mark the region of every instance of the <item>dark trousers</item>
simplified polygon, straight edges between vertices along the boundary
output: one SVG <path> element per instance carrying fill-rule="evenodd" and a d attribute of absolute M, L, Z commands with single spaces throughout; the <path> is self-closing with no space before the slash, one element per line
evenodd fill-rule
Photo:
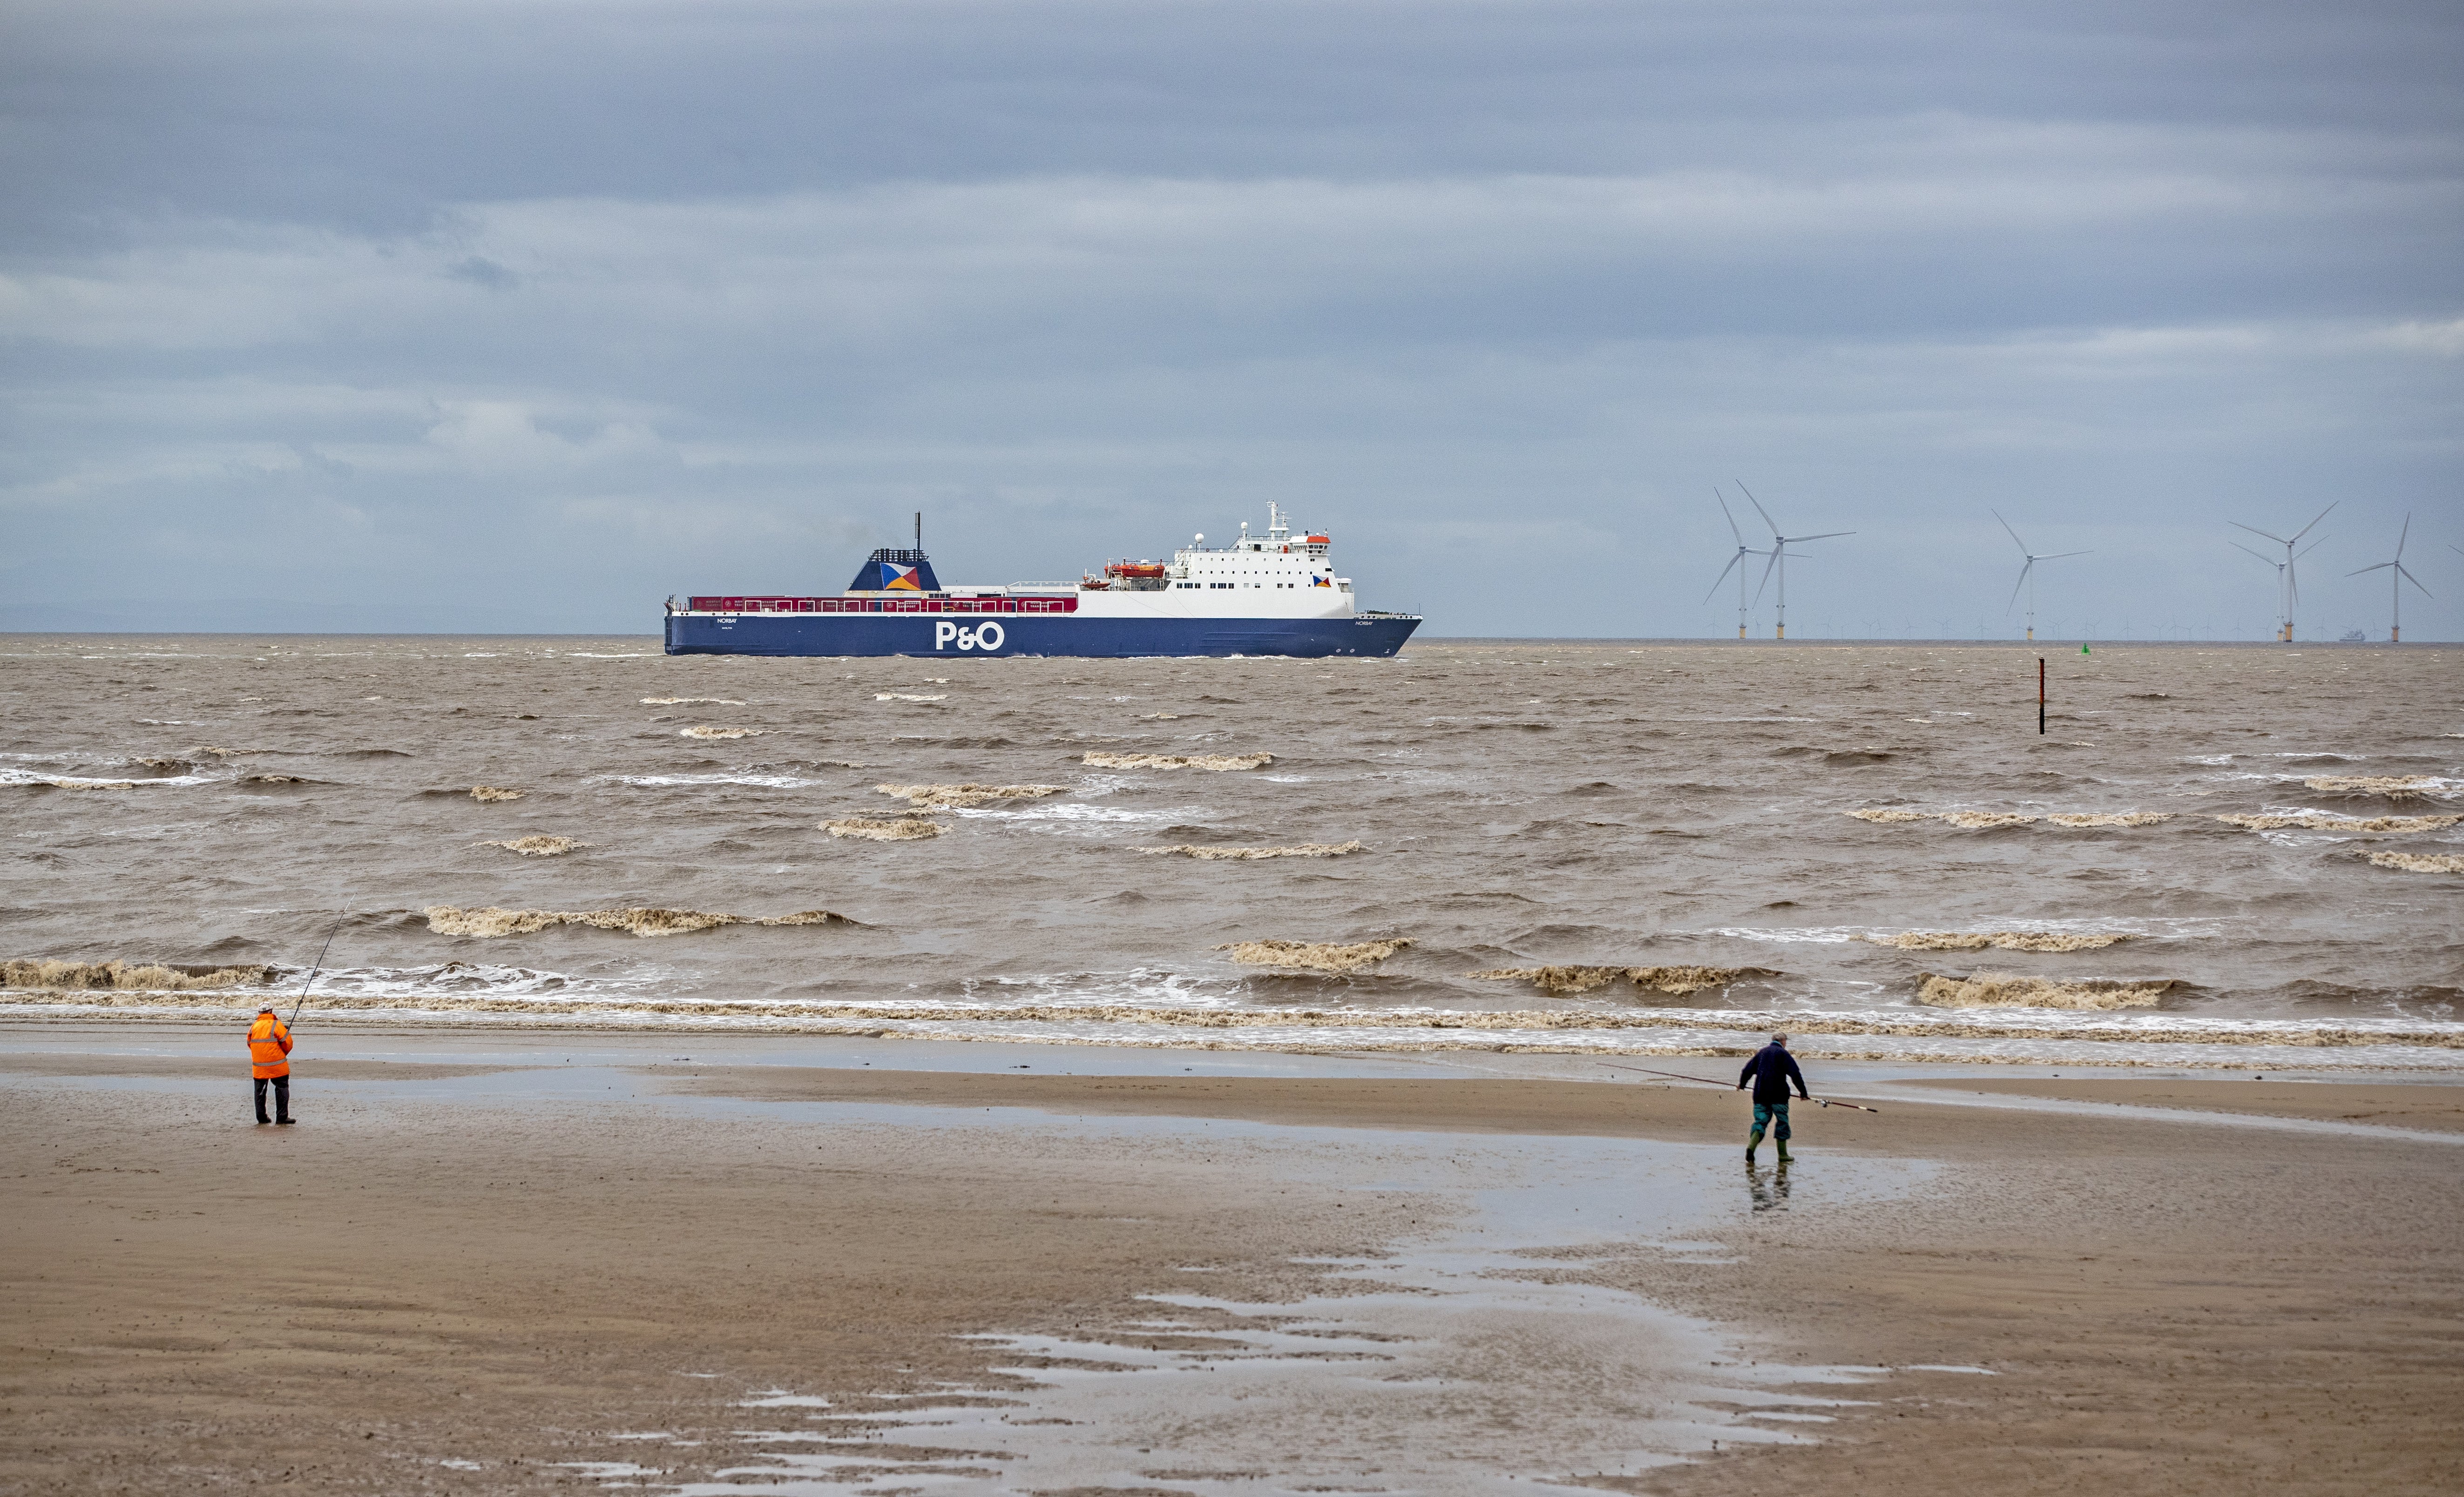
<path fill-rule="evenodd" d="M 260 1123 L 287 1120 L 289 1115 L 290 1077 L 286 1075 L 273 1078 L 253 1078 L 253 1088 L 256 1120 Z M 275 1090 L 275 1112 L 274 1119 L 268 1119 L 266 1109 L 266 1096 L 269 1084 Z"/>

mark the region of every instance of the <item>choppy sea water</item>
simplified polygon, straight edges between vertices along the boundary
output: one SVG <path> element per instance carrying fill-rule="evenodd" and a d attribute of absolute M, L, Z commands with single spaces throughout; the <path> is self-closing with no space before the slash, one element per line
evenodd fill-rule
<path fill-rule="evenodd" d="M 2443 649 L 2115 647 L 2085 656 L 2050 650 L 2051 732 L 2035 732 L 2035 651 L 2006 647 L 1428 643 L 1389 661 L 670 658 L 637 638 L 0 637 L 0 1015 L 224 1018 L 298 981 L 338 911 L 348 910 L 309 1008 L 325 1021 L 854 1030 L 928 1037 L 1267 1048 L 1737 1053 L 1776 1024 L 1815 1055 L 2233 1067 L 2453 1066 L 2464 1033 L 2464 652 Z"/>

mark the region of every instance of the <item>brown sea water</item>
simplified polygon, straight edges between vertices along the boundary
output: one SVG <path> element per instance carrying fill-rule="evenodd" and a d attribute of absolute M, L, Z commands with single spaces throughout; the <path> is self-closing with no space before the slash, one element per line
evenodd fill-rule
<path fill-rule="evenodd" d="M 19 1021 L 109 1013 L 221 1020 L 297 982 L 340 909 L 346 917 L 309 1006 L 312 1021 L 869 1030 L 925 1036 L 1259 1047 L 1739 1052 L 1780 1023 L 1813 1054 L 2235 1067 L 2453 1066 L 2464 1050 L 2464 652 L 2445 649 L 2120 647 L 2052 651 L 2050 733 L 2035 732 L 2035 651 L 2000 646 L 1426 643 L 1391 661 L 667 658 L 647 639 L 17 636 L 0 640 L 1 1013 Z M 1629 979 L 1625 970 L 1710 969 L 1709 985 Z"/>

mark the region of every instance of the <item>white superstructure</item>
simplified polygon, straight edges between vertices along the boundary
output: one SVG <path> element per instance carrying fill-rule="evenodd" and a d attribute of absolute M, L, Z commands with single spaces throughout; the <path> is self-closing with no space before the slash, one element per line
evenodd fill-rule
<path fill-rule="evenodd" d="M 1076 593 L 1076 615 L 1082 618 L 1192 618 L 1306 619 L 1349 618 L 1356 613 L 1352 580 L 1335 575 L 1331 560 L 1331 539 L 1323 534 L 1292 531 L 1279 504 L 1269 503 L 1269 525 L 1262 537 L 1252 535 L 1245 520 L 1233 545 L 1207 547 L 1202 532 L 1174 553 L 1171 562 L 1114 561 L 1074 583 L 1012 583 L 1005 587 L 952 586 L 948 592 L 957 597 L 1015 595 L 1070 589 Z"/>

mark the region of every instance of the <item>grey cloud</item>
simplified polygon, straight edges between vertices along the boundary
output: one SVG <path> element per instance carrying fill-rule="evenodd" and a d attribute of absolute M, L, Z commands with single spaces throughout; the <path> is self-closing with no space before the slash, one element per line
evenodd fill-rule
<path fill-rule="evenodd" d="M 1291 503 L 1331 528 L 1375 602 L 1425 606 L 1445 632 L 1718 633 L 1734 626 L 1701 592 L 1731 545 L 1708 491 L 1740 475 L 1796 523 L 1860 531 L 1791 573 L 1792 626 L 1818 632 L 2007 628 L 2001 506 L 2043 550 L 2095 545 L 2044 611 L 2114 629 L 2155 609 L 2263 634 L 2267 580 L 2222 542 L 2222 522 L 2348 498 L 2332 529 L 2356 564 L 2413 509 L 2418 544 L 2451 539 L 2464 386 L 2464 105 L 2453 87 L 2464 25 L 2442 6 L 1830 6 L 1743 11 L 1726 5 L 642 5 L 24 7 L 1 74 L 0 213 L 0 508 L 19 621 L 86 617 L 99 580 L 138 581 L 158 624 L 230 618 L 234 591 L 402 621 L 523 597 L 526 618 L 642 628 L 678 587 L 825 587 L 925 506 L 954 579 L 1008 568 L 1049 575 Z M 2375 594 L 2319 571 L 2320 626 L 2366 625 Z M 2464 586 L 2424 574 L 2439 594 L 2408 627 L 2453 635 Z"/>

